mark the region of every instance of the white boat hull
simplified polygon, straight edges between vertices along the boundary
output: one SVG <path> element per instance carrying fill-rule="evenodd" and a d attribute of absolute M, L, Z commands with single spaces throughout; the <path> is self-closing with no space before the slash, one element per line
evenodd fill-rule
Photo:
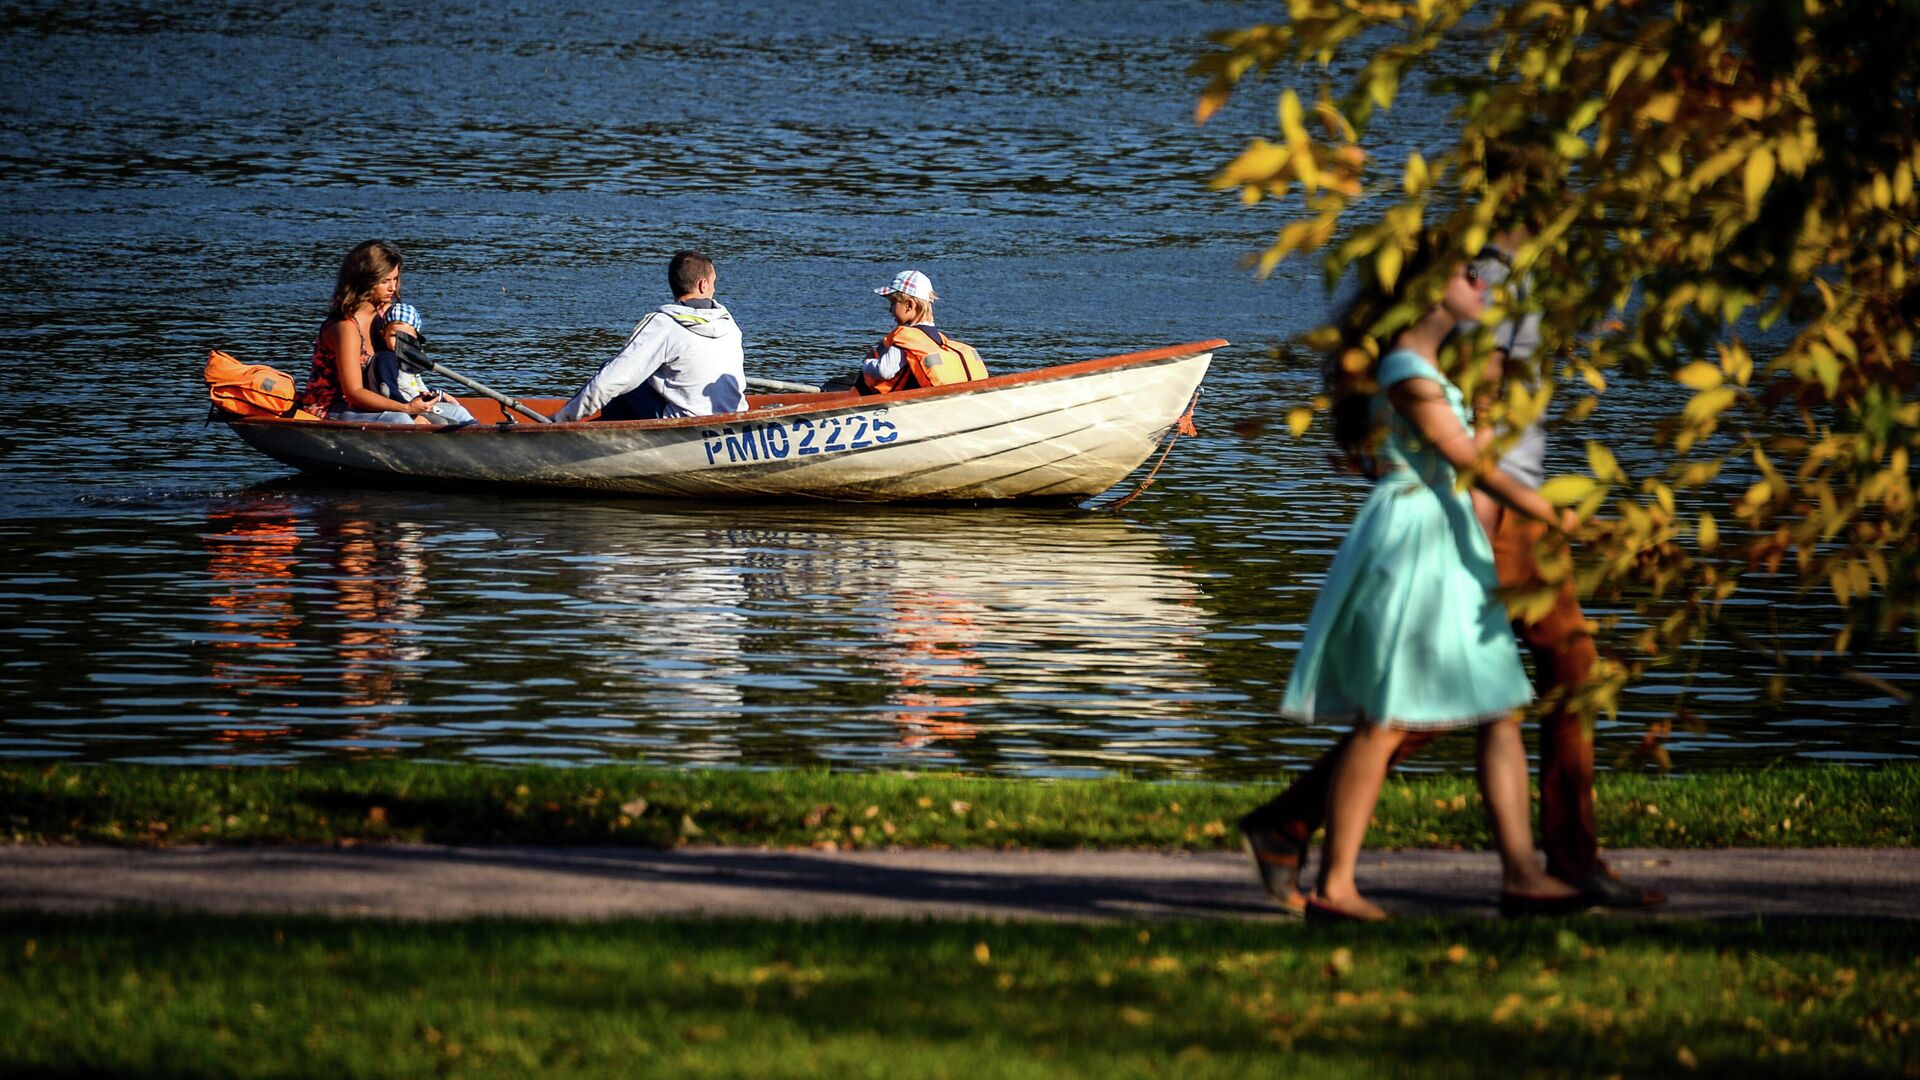
<path fill-rule="evenodd" d="M 1082 498 L 1104 491 L 1138 467 L 1186 410 L 1208 367 L 1215 341 L 995 377 L 982 382 L 886 395 L 815 394 L 756 399 L 751 412 L 680 420 L 555 424 L 483 424 L 460 428 L 236 418 L 230 424 L 246 443 L 278 460 L 306 471 L 346 473 L 411 481 L 585 489 L 653 496 L 724 498 L 788 497 L 856 501 Z M 466 402 L 478 416 L 498 415 L 489 402 Z"/>

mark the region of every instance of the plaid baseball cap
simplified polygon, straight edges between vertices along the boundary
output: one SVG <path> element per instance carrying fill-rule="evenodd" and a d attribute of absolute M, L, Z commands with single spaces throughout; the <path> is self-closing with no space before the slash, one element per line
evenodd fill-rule
<path fill-rule="evenodd" d="M 417 331 L 423 331 L 422 319 L 417 309 L 412 305 L 404 303 L 395 303 L 388 308 L 383 320 L 388 323 L 401 323 L 411 326 Z"/>
<path fill-rule="evenodd" d="M 918 299 L 929 301 L 938 299 L 930 280 L 926 274 L 915 270 L 905 270 L 897 274 L 888 286 L 873 290 L 878 295 L 902 294 Z"/>

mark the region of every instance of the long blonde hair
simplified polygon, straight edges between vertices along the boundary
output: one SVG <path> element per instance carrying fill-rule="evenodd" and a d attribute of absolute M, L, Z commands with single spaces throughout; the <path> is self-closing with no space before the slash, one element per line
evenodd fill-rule
<path fill-rule="evenodd" d="M 329 313 L 330 318 L 347 318 L 362 304 L 370 301 L 374 287 L 388 274 L 401 268 L 404 259 L 398 249 L 385 240 L 369 240 L 354 247 L 343 260 L 336 282 Z"/>

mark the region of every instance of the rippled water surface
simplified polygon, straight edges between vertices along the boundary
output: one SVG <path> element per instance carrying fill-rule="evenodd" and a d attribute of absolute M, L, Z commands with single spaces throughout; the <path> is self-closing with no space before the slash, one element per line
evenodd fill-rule
<path fill-rule="evenodd" d="M 1205 176 L 1269 118 L 1270 101 L 1249 100 L 1195 129 L 1188 66 L 1206 31 L 1253 17 L 1238 3 L 1090 3 L 931 6 L 733 4 L 721 9 L 496 4 L 393 19 L 341 4 L 26 3 L 0 9 L 6 124 L 0 131 L 0 377 L 12 420 L 1 439 L 0 756 L 234 764 L 390 754 L 439 760 L 796 763 L 1048 775 L 1096 772 L 1257 778 L 1318 751 L 1330 734 L 1278 721 L 1274 710 L 1316 586 L 1361 489 L 1330 474 L 1319 443 L 1240 439 L 1228 429 L 1310 382 L 1267 352 L 1325 308 L 1321 284 L 1298 266 L 1256 283 L 1241 263 L 1283 219 L 1206 190 Z M 518 394 L 568 394 L 663 296 L 663 260 L 679 246 L 702 246 L 720 263 L 720 293 L 746 329 L 751 375 L 816 380 L 847 370 L 887 322 L 872 288 L 909 264 L 935 277 L 942 322 L 1004 371 L 1198 339 L 1227 337 L 1200 402 L 1201 437 L 1180 443 L 1153 488 L 1122 515 L 1076 510 L 692 506 L 657 502 L 360 490 L 299 480 L 207 425 L 199 370 L 210 345 L 302 375 L 341 253 L 373 235 L 407 252 L 405 297 L 425 311 L 437 358 Z M 1778 704 L 1761 695 L 1774 663 L 1747 648 L 1711 642 L 1635 691 L 1619 721 L 1601 725 L 1602 760 L 1617 765 L 1680 697 L 1703 725 L 1671 746 L 1681 768 L 1913 757 L 1912 711 L 1873 685 L 1827 673 L 1795 676 Z M 1747 593 L 1742 621 L 1793 658 L 1812 652 L 1834 615 L 1814 597 Z M 1446 117 L 1415 94 L 1400 101 L 1384 135 L 1412 146 L 1436 138 Z M 1670 405 L 1660 388 L 1623 386 L 1609 415 L 1628 427 Z M 1920 684 L 1911 653 L 1860 662 L 1897 688 Z"/>

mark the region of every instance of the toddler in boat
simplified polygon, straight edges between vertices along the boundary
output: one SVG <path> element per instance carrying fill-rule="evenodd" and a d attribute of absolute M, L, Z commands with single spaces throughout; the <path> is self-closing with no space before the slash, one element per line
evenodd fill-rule
<path fill-rule="evenodd" d="M 423 396 L 433 405 L 423 416 L 429 423 L 440 425 L 473 423 L 475 417 L 452 397 L 438 391 L 429 390 L 419 374 L 406 368 L 401 362 L 395 348 L 396 337 L 404 336 L 418 340 L 422 331 L 422 318 L 414 305 L 395 302 L 376 323 L 376 336 L 382 346 L 369 365 L 369 381 L 373 390 L 399 401 L 408 402 Z"/>

